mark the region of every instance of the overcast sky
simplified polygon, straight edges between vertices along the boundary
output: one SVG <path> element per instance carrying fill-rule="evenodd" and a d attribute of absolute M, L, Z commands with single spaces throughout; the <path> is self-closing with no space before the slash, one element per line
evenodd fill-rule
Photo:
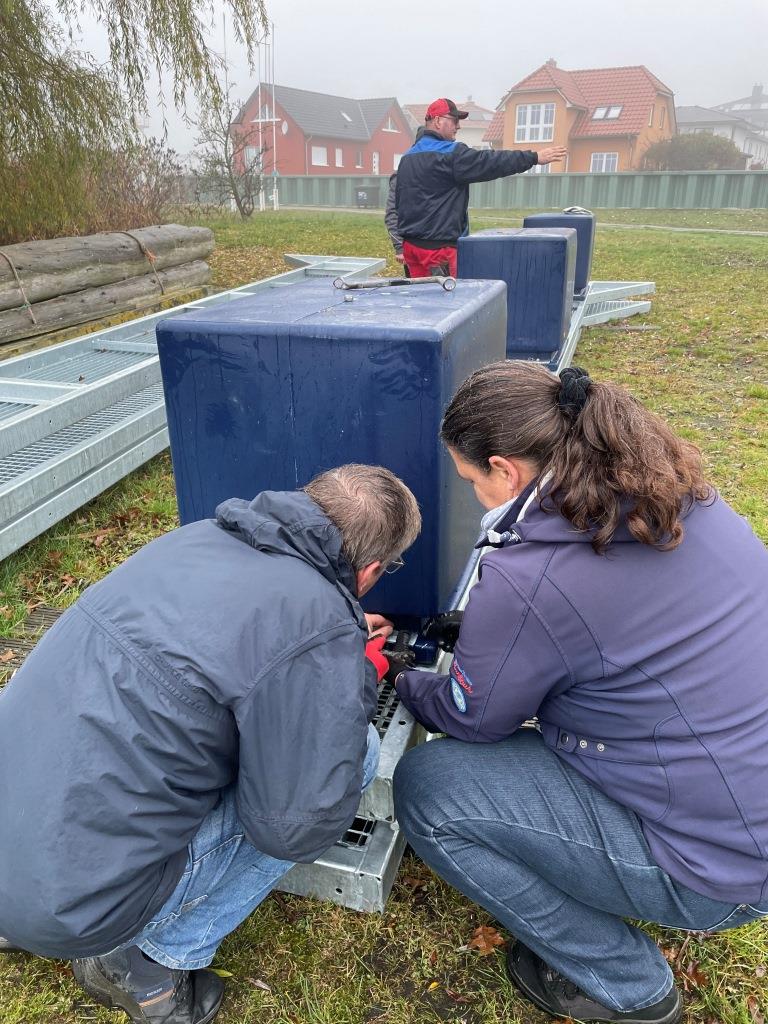
<path fill-rule="evenodd" d="M 423 102 L 445 95 L 459 101 L 471 96 L 476 102 L 494 109 L 508 88 L 551 57 L 564 69 L 644 64 L 674 92 L 676 105 L 712 105 L 748 95 L 756 82 L 768 86 L 768 0 L 650 0 L 632 5 L 614 0 L 474 0 L 444 0 L 431 4 L 402 0 L 384 0 L 375 4 L 351 0 L 266 0 L 274 28 L 276 80 L 278 84 L 360 98 L 395 95 L 401 104 Z M 236 46 L 228 17 L 227 58 L 237 98 L 247 98 L 258 80 L 248 70 L 244 53 Z M 169 144 L 183 154 L 193 148 L 194 134 L 170 105 L 167 111 Z M 80 44 L 103 60 L 106 54 L 102 33 L 86 18 Z M 212 43 L 217 52 L 223 51 L 223 2 L 212 0 Z M 163 119 L 155 114 L 147 126 L 148 133 L 159 135 Z"/>

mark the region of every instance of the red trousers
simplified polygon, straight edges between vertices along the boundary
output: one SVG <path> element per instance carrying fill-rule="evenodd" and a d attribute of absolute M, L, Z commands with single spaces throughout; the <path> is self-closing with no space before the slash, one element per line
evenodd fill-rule
<path fill-rule="evenodd" d="M 457 247 L 445 247 L 435 250 L 422 248 L 414 245 L 407 241 L 403 242 L 403 255 L 411 276 L 415 279 L 435 275 L 457 277 Z"/>

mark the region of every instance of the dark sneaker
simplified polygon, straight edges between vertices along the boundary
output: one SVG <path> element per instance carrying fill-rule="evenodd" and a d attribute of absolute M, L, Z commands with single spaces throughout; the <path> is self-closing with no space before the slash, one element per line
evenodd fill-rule
<path fill-rule="evenodd" d="M 639 1010 L 625 1011 L 612 1010 L 590 998 L 575 985 L 550 967 L 527 947 L 518 941 L 507 953 L 507 971 L 515 986 L 536 1006 L 555 1017 L 571 1018 L 586 1022 L 622 1022 L 626 1024 L 677 1024 L 682 1015 L 682 999 L 678 990 L 673 987 L 669 994 L 655 1004 Z"/>
<path fill-rule="evenodd" d="M 9 940 L 1 936 L 0 937 L 0 953 L 7 952 L 17 952 L 24 951 Z"/>
<path fill-rule="evenodd" d="M 209 970 L 187 971 L 171 970 L 147 958 L 137 946 L 133 946 L 107 955 L 73 960 L 72 966 L 76 979 L 89 995 L 102 1005 L 125 1010 L 133 1024 L 209 1024 L 217 1014 L 223 998 L 224 984 L 219 976 Z"/>

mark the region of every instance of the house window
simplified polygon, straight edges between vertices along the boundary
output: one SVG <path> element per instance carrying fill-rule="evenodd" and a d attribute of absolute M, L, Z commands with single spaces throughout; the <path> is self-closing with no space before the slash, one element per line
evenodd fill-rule
<path fill-rule="evenodd" d="M 357 149 L 355 159 L 355 168 L 363 168 L 363 151 Z"/>
<path fill-rule="evenodd" d="M 597 152 L 591 154 L 591 160 L 590 171 L 594 173 L 605 173 L 616 172 L 618 167 L 618 153 L 614 152 Z"/>
<path fill-rule="evenodd" d="M 555 103 L 548 103 L 544 104 L 538 104 L 518 105 L 516 109 L 517 116 L 515 141 L 551 141 L 553 137 L 555 110 Z"/>
<path fill-rule="evenodd" d="M 244 152 L 244 156 L 247 167 L 251 167 L 255 165 L 259 154 L 259 149 L 255 146 L 246 146 Z"/>
<path fill-rule="evenodd" d="M 393 157 L 393 171 L 397 171 L 400 162 L 403 154 L 396 153 Z"/>
<path fill-rule="evenodd" d="M 311 161 L 313 166 L 328 166 L 328 160 L 327 147 L 323 146 L 312 146 L 311 151 L 312 157 Z"/>
<path fill-rule="evenodd" d="M 617 119 L 620 115 L 623 108 L 621 105 L 610 105 L 606 106 L 600 106 L 595 108 L 592 117 L 593 120 L 610 120 Z"/>
<path fill-rule="evenodd" d="M 653 104 L 650 109 L 649 119 L 648 121 L 648 125 L 650 128 L 653 124 L 653 121 L 655 109 L 655 107 Z"/>
<path fill-rule="evenodd" d="M 544 174 L 550 172 L 551 165 L 547 164 L 541 165 L 542 164 L 537 164 L 532 167 L 525 173 L 534 174 Z"/>
<path fill-rule="evenodd" d="M 335 161 L 336 167 L 343 167 L 343 151 L 341 147 L 337 147 L 335 150 Z"/>
<path fill-rule="evenodd" d="M 665 121 L 666 107 L 662 106 L 661 108 L 659 125 L 660 129 L 664 129 Z"/>
<path fill-rule="evenodd" d="M 389 132 L 400 132 L 394 120 L 391 115 L 388 118 L 383 130 Z"/>

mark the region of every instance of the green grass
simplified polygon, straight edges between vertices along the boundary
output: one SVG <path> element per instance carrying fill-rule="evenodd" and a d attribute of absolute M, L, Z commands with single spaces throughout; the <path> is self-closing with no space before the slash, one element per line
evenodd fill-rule
<path fill-rule="evenodd" d="M 690 210 L 676 209 L 619 209 L 598 209 L 594 211 L 598 224 L 641 225 L 654 225 L 685 228 L 754 231 L 768 231 L 768 209 L 725 209 L 719 210 L 697 209 Z M 522 218 L 530 213 L 543 212 L 539 210 L 499 210 L 471 208 L 470 215 L 473 224 L 487 220 L 492 221 L 496 218 L 511 219 L 522 223 Z"/>
<path fill-rule="evenodd" d="M 583 332 L 576 359 L 596 376 L 622 383 L 702 448 L 712 481 L 768 541 L 768 326 L 764 307 L 768 246 L 763 238 L 615 230 L 597 234 L 594 277 L 606 279 L 655 280 L 658 288 L 649 315 Z M 546 1019 L 509 991 L 499 952 L 485 958 L 463 949 L 476 926 L 491 923 L 487 915 L 448 888 L 413 857 L 407 857 L 384 916 L 367 916 L 298 897 L 273 896 L 222 945 L 216 965 L 232 973 L 220 1024 L 412 1024 L 452 1021 L 468 1024 L 538 1024 Z M 40 600 L 62 607 L 150 538 L 176 525 L 176 512 L 169 458 L 161 456 L 0 565 L 0 629 L 11 636 L 30 605 Z M 759 922 L 733 932 L 710 936 L 651 928 L 686 990 L 686 1024 L 758 1024 L 768 1013 L 768 924 Z M 379 216 L 289 211 L 257 217 L 245 225 L 229 217 L 211 221 L 219 246 L 213 258 L 217 286 L 228 287 L 283 270 L 282 251 L 388 256 L 390 272 L 396 269 Z M 20 955 L 0 956 L 0 1019 L 3 1024 L 70 1024 L 82 1021 L 106 1022 L 123 1019 L 86 1003 L 64 964 Z"/>

